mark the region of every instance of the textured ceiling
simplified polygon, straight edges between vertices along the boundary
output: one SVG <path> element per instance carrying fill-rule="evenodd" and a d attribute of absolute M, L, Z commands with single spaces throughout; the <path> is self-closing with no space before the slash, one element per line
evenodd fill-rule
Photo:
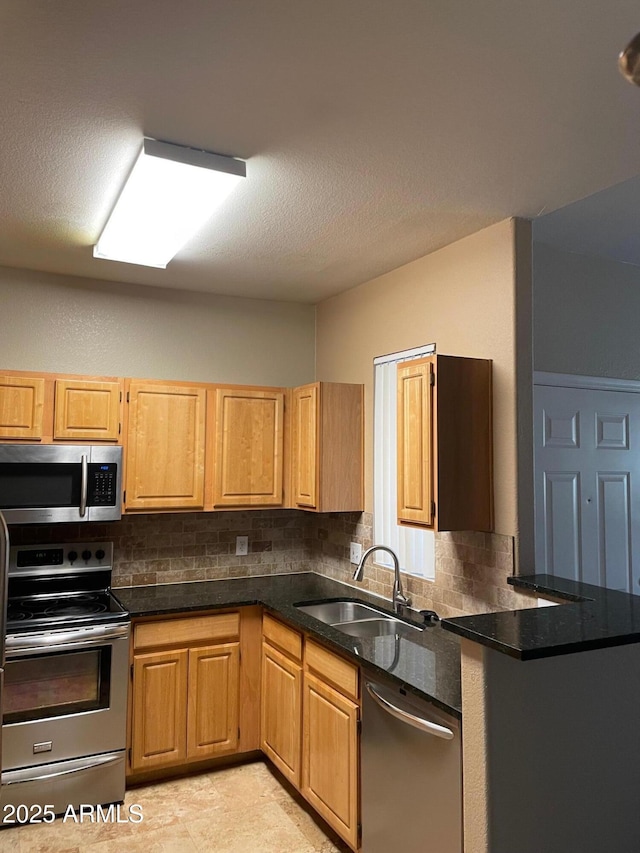
<path fill-rule="evenodd" d="M 629 0 L 393 0 L 0 0 L 0 264 L 106 279 L 243 296 L 315 302 L 425 254 L 507 216 L 535 217 L 640 173 L 640 91 L 623 80 L 616 68 L 616 55 L 640 27 L 638 4 Z M 93 259 L 92 248 L 145 135 L 247 159 L 247 181 L 164 271 Z"/>

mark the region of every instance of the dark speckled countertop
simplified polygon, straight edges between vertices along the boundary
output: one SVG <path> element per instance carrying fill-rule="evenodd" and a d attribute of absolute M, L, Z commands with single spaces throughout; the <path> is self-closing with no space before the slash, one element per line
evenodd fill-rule
<path fill-rule="evenodd" d="M 427 699 L 456 717 L 461 718 L 460 650 L 458 639 L 437 625 L 418 631 L 408 628 L 394 635 L 365 639 L 351 637 L 301 612 L 293 605 L 328 599 L 358 599 L 391 614 L 389 602 L 347 585 L 310 572 L 304 573 L 113 589 L 114 593 L 133 617 L 162 615 L 259 604 L 293 626 L 321 639 L 325 643 L 371 669 L 391 676 L 410 692 Z"/>
<path fill-rule="evenodd" d="M 565 603 L 554 606 L 484 614 L 443 620 L 442 627 L 458 635 L 522 660 L 536 659 L 633 643 L 640 642 L 640 597 L 625 593 L 548 575 L 529 575 L 509 578 L 509 582 L 514 586 L 562 599 Z"/>

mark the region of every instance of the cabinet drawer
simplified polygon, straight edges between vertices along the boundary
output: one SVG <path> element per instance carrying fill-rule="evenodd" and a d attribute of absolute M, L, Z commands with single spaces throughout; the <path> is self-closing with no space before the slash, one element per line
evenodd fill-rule
<path fill-rule="evenodd" d="M 314 671 L 326 681 L 332 684 L 344 694 L 354 699 L 358 700 L 358 667 L 344 660 L 311 640 L 307 640 L 305 647 L 305 663 L 306 669 Z"/>
<path fill-rule="evenodd" d="M 263 619 L 263 635 L 270 643 L 283 651 L 296 661 L 301 661 L 302 657 L 302 637 L 300 633 L 267 615 L 269 614 L 264 614 Z"/>
<path fill-rule="evenodd" d="M 239 637 L 239 612 L 234 612 L 208 616 L 181 618 L 143 623 L 136 625 L 134 631 L 134 649 L 139 649 L 170 645 L 176 647 L 207 642 L 213 639 L 234 638 Z"/>

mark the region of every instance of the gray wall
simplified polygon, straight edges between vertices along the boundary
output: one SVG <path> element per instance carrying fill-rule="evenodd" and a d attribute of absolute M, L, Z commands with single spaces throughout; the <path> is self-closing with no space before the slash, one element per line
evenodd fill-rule
<path fill-rule="evenodd" d="M 640 379 L 640 268 L 602 258 L 568 253 L 551 246 L 535 242 L 535 226 L 534 222 L 533 269 L 533 354 L 534 370 L 629 379 Z"/>
<path fill-rule="evenodd" d="M 315 307 L 308 305 L 227 297 L 113 283 L 0 267 L 0 369 L 79 373 L 182 380 L 294 386 L 314 380 L 315 367 Z"/>
<path fill-rule="evenodd" d="M 476 647 L 469 641 L 463 641 L 463 698 L 465 786 L 465 849 L 478 853 L 631 853 L 640 850 L 640 812 L 637 805 L 640 786 L 640 729 L 637 724 L 637 710 L 640 703 L 640 645 L 636 644 L 523 662 L 487 648 Z M 514 637 L 518 631 L 518 613 L 513 616 Z M 575 605 L 565 604 L 560 606 L 575 610 Z"/>

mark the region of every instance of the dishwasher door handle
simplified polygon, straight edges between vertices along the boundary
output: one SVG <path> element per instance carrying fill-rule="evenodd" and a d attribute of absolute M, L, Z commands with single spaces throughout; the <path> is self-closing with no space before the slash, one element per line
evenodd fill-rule
<path fill-rule="evenodd" d="M 452 740 L 454 737 L 454 732 L 448 728 L 423 717 L 417 715 L 397 706 L 388 697 L 381 695 L 381 687 L 370 682 L 365 682 L 366 689 L 373 700 L 384 710 L 398 719 L 418 729 L 423 732 L 440 738 L 446 740 Z"/>

